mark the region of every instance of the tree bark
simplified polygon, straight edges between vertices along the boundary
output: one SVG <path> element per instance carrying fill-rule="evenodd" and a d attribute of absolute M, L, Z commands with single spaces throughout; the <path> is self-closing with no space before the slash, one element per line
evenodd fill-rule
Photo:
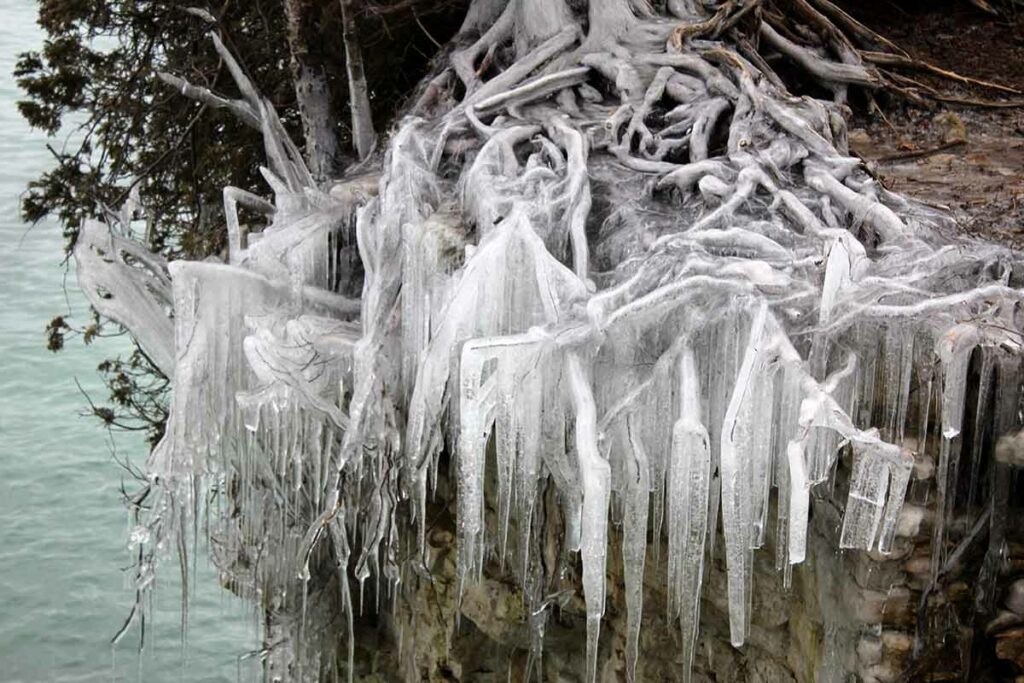
<path fill-rule="evenodd" d="M 316 62 L 310 52 L 309 28 L 310 12 L 316 5 L 309 0 L 285 0 L 288 44 L 297 103 L 301 118 L 306 147 L 305 154 L 311 173 L 320 183 L 335 174 L 339 147 L 331 105 L 331 94 L 323 65 Z"/>
<path fill-rule="evenodd" d="M 340 0 L 342 18 L 351 115 L 353 143 L 361 160 L 366 159 L 374 148 L 376 141 L 369 98 L 369 90 L 366 79 L 354 13 L 355 6 L 352 0 Z"/>

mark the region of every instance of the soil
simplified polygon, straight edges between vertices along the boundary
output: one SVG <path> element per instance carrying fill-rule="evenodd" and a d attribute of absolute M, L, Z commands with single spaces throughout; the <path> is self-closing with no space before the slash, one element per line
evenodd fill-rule
<path fill-rule="evenodd" d="M 1009 95 L 978 86 L 964 85 L 924 74 L 907 74 L 954 97 L 1018 102 L 1022 106 L 993 108 L 945 103 L 926 110 L 894 99 L 883 103 L 884 116 L 858 114 L 851 125 L 851 150 L 869 162 L 886 187 L 927 203 L 949 207 L 962 230 L 1024 249 L 1024 11 L 1018 17 L 998 18 L 982 12 L 965 0 L 946 3 L 883 2 L 850 2 L 843 3 L 848 12 L 907 51 L 913 57 L 966 76 L 1002 84 L 1019 90 L 1022 95 Z"/>

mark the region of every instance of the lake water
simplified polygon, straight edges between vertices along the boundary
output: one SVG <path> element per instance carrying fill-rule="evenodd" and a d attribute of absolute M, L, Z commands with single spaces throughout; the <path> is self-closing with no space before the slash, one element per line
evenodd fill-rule
<path fill-rule="evenodd" d="M 147 650 L 138 656 L 139 631 L 137 626 L 113 649 L 109 643 L 128 613 L 134 597 L 122 568 L 130 563 L 127 547 L 127 516 L 120 502 L 121 470 L 113 458 L 111 449 L 141 465 L 147 447 L 137 435 L 105 433 L 96 419 L 80 415 L 87 404 L 75 384 L 76 377 L 84 390 L 102 400 L 105 391 L 95 368 L 102 359 L 128 350 L 124 338 L 101 340 L 88 347 L 72 337 L 59 355 L 45 350 L 44 326 L 54 315 L 64 315 L 80 324 L 87 319 L 87 309 L 76 287 L 74 274 L 63 269 L 60 229 L 51 222 L 29 228 L 18 217 L 19 196 L 29 181 L 51 165 L 45 137 L 28 129 L 14 107 L 20 95 L 11 73 L 18 53 L 41 47 L 42 33 L 35 24 L 36 6 L 32 0 L 0 0 L 0 249 L 0 680 L 10 683 L 36 681 L 249 681 L 255 674 L 251 657 L 240 665 L 238 657 L 255 648 L 255 617 L 242 603 L 219 588 L 212 568 L 201 566 L 190 605 L 189 638 L 183 655 L 179 625 L 179 590 L 173 566 L 166 566 L 160 575 L 153 620 L 147 623 Z"/>

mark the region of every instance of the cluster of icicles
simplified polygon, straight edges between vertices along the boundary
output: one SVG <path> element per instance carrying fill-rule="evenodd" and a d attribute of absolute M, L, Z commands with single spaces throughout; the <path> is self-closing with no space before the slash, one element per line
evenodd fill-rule
<path fill-rule="evenodd" d="M 588 680 L 595 678 L 611 520 L 622 525 L 630 675 L 636 660 L 648 535 L 667 545 L 669 613 L 680 625 L 687 670 L 693 658 L 705 557 L 720 527 L 727 561 L 731 641 L 741 646 L 750 625 L 753 553 L 773 532 L 781 571 L 805 559 L 811 488 L 828 479 L 843 447 L 853 452 L 841 547 L 889 549 L 914 460 L 903 439 L 941 422 L 943 463 L 949 464 L 963 420 L 968 362 L 977 348 L 992 356 L 1016 352 L 1022 264 L 1007 250 L 942 234 L 943 218 L 883 190 L 845 150 L 845 123 L 831 104 L 788 95 L 720 43 L 578 55 L 571 67 L 543 67 L 580 40 L 567 29 L 525 52 L 514 65 L 438 113 L 406 119 L 391 137 L 381 173 L 318 189 L 270 108 L 261 106 L 273 203 L 232 187 L 225 191 L 230 236 L 227 260 L 164 263 L 126 235 L 133 206 L 117 221 L 87 223 L 75 249 L 82 284 L 98 311 L 124 324 L 174 385 L 167 433 L 147 465 L 157 496 L 142 536 L 158 547 L 180 547 L 208 484 L 220 490 L 208 533 L 220 565 L 238 590 L 279 611 L 308 598 L 299 592 L 319 552 L 336 561 L 350 621 L 349 579 L 376 586 L 377 600 L 414 578 L 412 560 L 424 553 L 425 509 L 442 466 L 456 483 L 460 591 L 494 562 L 519 578 L 538 633 L 542 633 L 549 576 L 540 575 L 534 514 L 552 484 L 563 512 L 565 549 L 580 556 L 587 616 Z M 268 217 L 262 229 L 241 224 L 238 205 Z M 484 479 L 490 457 L 498 477 L 492 494 Z M 777 489 L 777 520 L 768 517 L 771 488 Z M 139 581 L 152 581 L 148 560 Z"/>

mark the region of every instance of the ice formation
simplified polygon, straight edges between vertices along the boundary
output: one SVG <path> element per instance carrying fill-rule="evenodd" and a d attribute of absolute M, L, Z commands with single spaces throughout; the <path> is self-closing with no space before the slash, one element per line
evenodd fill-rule
<path fill-rule="evenodd" d="M 139 572 L 145 582 L 162 548 L 183 547 L 209 489 L 215 491 L 207 534 L 227 582 L 271 611 L 282 634 L 268 664 L 289 678 L 315 679 L 332 649 L 318 642 L 332 617 L 310 615 L 332 602 L 351 623 L 353 609 L 380 607 L 421 566 L 427 502 L 442 474 L 457 482 L 459 585 L 465 587 L 495 561 L 519 577 L 537 634 L 544 631 L 545 587 L 554 569 L 537 560 L 535 513 L 551 486 L 562 509 L 566 549 L 580 555 L 587 616 L 588 680 L 595 680 L 611 529 L 622 524 L 631 676 L 637 651 L 648 535 L 667 549 L 669 614 L 682 630 L 686 662 L 692 662 L 705 560 L 720 527 L 727 561 L 731 641 L 742 646 L 750 626 L 753 553 L 774 533 L 781 572 L 805 559 L 812 488 L 828 479 L 842 451 L 852 452 L 852 477 L 841 535 L 842 547 L 888 550 L 914 460 L 903 439 L 940 428 L 940 471 L 959 467 L 964 410 L 985 411 L 987 404 L 967 405 L 966 372 L 972 354 L 982 353 L 993 384 L 1015 398 L 1021 387 L 991 368 L 1019 349 L 1022 260 L 1004 248 L 956 236 L 943 215 L 886 191 L 848 151 L 839 106 L 787 93 L 765 64 L 717 39 L 668 39 L 678 22 L 636 11 L 640 4 L 592 0 L 586 34 L 555 4 L 515 0 L 439 77 L 464 81 L 462 99 L 439 98 L 436 80 L 391 136 L 380 169 L 318 189 L 269 105 L 248 86 L 238 104 L 264 130 L 272 203 L 234 187 L 224 191 L 230 234 L 227 262 L 162 262 L 131 241 L 123 225 L 88 222 L 75 250 L 83 287 L 98 311 L 126 325 L 174 385 L 167 434 L 147 463 L 157 502 L 144 523 L 153 549 Z M 859 82 L 859 70 L 800 52 L 839 89 Z M 479 54 L 507 42 L 514 58 L 484 82 L 473 66 Z M 797 47 L 768 28 L 762 38 L 786 54 Z M 677 16 L 693 21 L 688 2 L 669 2 Z M 266 218 L 243 224 L 237 207 Z"/>

